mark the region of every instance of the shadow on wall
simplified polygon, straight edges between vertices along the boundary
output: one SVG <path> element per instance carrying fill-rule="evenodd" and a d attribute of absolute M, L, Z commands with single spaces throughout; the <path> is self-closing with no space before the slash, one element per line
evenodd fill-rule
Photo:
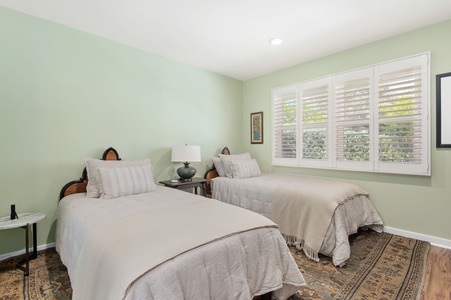
<path fill-rule="evenodd" d="M 424 176 L 400 174 L 378 173 L 365 172 L 353 171 L 331 170 L 304 168 L 293 168 L 272 166 L 271 171 L 275 173 L 290 174 L 294 175 L 333 178 L 345 180 L 366 181 L 395 184 L 420 186 L 427 187 L 432 187 L 432 176 Z"/>

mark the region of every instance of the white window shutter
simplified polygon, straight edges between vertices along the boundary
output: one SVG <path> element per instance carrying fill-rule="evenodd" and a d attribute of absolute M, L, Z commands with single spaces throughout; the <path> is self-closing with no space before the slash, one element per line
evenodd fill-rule
<path fill-rule="evenodd" d="M 272 90 L 272 163 L 276 165 L 297 165 L 298 161 L 297 146 L 298 148 L 297 112 L 298 90 L 298 85 L 294 85 Z"/>
<path fill-rule="evenodd" d="M 371 99 L 373 87 L 373 67 L 359 70 L 342 74 L 336 76 L 335 87 L 335 145 L 336 167 L 340 169 L 372 169 L 372 152 Z"/>
<path fill-rule="evenodd" d="M 330 131 L 331 123 L 331 110 L 332 88 L 332 77 L 324 78 L 307 82 L 300 85 L 299 97 L 300 109 L 299 107 L 300 121 L 300 138 L 301 142 L 300 149 L 300 164 L 303 166 L 314 166 L 331 167 L 332 163 L 330 150 L 330 146 L 332 142 Z"/>
<path fill-rule="evenodd" d="M 427 56 L 423 55 L 396 62 L 384 64 L 378 67 L 377 112 L 376 117 L 378 129 L 377 149 L 378 153 L 376 168 L 383 172 L 398 172 L 402 169 L 402 173 L 421 174 L 425 175 L 430 174 L 429 163 L 430 142 L 428 136 L 429 127 L 428 120 L 428 82 L 428 63 Z"/>

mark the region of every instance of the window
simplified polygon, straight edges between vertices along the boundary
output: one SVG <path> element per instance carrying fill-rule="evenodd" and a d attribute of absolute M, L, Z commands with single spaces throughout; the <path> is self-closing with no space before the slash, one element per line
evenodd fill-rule
<path fill-rule="evenodd" d="M 296 85 L 284 88 L 280 88 L 273 93 L 272 110 L 272 126 L 273 162 L 284 165 L 291 165 L 296 164 L 297 156 L 297 105 L 298 89 Z"/>
<path fill-rule="evenodd" d="M 273 165 L 283 165 L 307 167 L 423 175 L 430 175 L 429 98 L 429 68 L 428 63 L 429 53 L 411 57 L 334 75 L 272 90 L 272 137 L 273 154 L 272 161 Z"/>
<path fill-rule="evenodd" d="M 335 97 L 334 101 L 335 113 L 335 161 L 336 167 L 340 169 L 363 170 L 367 170 L 371 168 L 373 160 L 372 155 L 372 144 L 371 107 L 371 100 L 373 80 L 373 68 L 366 68 L 359 70 L 337 75 L 335 81 Z"/>
<path fill-rule="evenodd" d="M 309 166 L 327 166 L 330 162 L 331 155 L 329 149 L 332 142 L 330 132 L 330 119 L 331 109 L 330 105 L 332 96 L 332 82 L 330 78 L 326 78 L 300 84 L 300 128 L 301 142 L 300 146 L 302 155 L 300 159 L 302 165 Z"/>

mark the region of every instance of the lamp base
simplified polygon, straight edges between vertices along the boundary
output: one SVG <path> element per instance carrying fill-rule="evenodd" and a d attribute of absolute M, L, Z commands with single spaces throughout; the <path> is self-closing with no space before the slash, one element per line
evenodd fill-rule
<path fill-rule="evenodd" d="M 193 167 L 191 167 L 189 166 L 189 162 L 185 162 L 184 165 L 184 167 L 181 167 L 177 169 L 177 173 L 180 177 L 182 182 L 188 182 L 192 181 L 192 177 L 196 174 L 197 170 Z"/>

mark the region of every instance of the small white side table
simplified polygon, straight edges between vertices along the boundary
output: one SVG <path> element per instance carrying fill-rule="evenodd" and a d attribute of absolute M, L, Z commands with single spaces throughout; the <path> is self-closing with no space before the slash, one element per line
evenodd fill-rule
<path fill-rule="evenodd" d="M 37 228 L 36 224 L 40 221 L 45 218 L 46 215 L 43 213 L 22 213 L 18 215 L 18 219 L 11 220 L 9 216 L 0 218 L 0 230 L 4 230 L 16 228 L 21 228 L 25 229 L 25 258 L 16 264 L 17 265 L 14 266 L 25 272 L 25 276 L 29 276 L 29 261 L 37 257 Z M 33 227 L 33 253 L 31 256 L 29 253 L 29 235 L 30 225 L 34 226 Z M 25 262 L 25 267 L 21 265 Z"/>

